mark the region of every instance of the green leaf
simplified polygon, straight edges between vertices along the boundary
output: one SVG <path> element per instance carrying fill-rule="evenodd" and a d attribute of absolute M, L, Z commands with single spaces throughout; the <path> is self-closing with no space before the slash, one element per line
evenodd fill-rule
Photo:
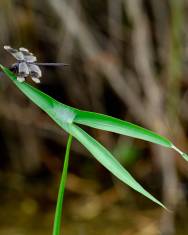
<path fill-rule="evenodd" d="M 62 120 L 53 116 L 50 117 L 61 127 L 67 132 L 79 141 L 82 145 L 86 147 L 91 154 L 106 168 L 119 179 L 123 182 L 128 185 L 135 190 L 139 192 L 164 208 L 166 208 L 163 204 L 154 197 L 141 186 L 123 167 L 108 150 L 92 137 L 79 127 L 72 123 L 72 124 L 62 122 Z"/>
<path fill-rule="evenodd" d="M 95 128 L 120 134 L 140 139 L 155 143 L 166 147 L 171 148 L 173 144 L 167 139 L 151 131 L 129 122 L 125 121 L 105 115 L 91 112 L 83 111 L 77 110 L 79 111 L 74 111 L 76 112 L 76 116 L 74 120 L 75 123 L 86 125 Z"/>
<path fill-rule="evenodd" d="M 91 127 L 113 132 L 125 135 L 132 137 L 142 139 L 154 143 L 173 149 L 179 153 L 181 157 L 188 161 L 188 156 L 183 152 L 173 145 L 173 143 L 164 137 L 157 134 L 151 131 L 131 123 L 115 118 L 105 115 L 92 112 L 83 111 L 71 107 L 61 103 L 25 82 L 23 83 L 18 82 L 16 76 L 8 69 L 0 64 L 0 66 L 2 69 L 21 91 L 37 105 L 47 113 L 53 118 L 55 116 L 60 119 L 65 123 L 74 123 L 86 125 Z"/>
<path fill-rule="evenodd" d="M 71 107 L 61 103 L 25 82 L 23 83 L 18 82 L 16 76 L 8 69 L 0 64 L 0 66 L 2 69 L 21 91 L 37 105 L 46 112 L 52 117 L 55 115 L 61 119 L 65 123 L 74 123 L 86 125 L 91 127 L 113 132 L 125 135 L 132 137 L 142 139 L 154 143 L 173 149 L 179 153 L 181 157 L 188 161 L 188 156 L 183 152 L 173 145 L 173 143 L 164 137 L 157 134 L 151 131 L 131 123 L 115 118 L 105 115 L 92 112 L 83 111 Z"/>
<path fill-rule="evenodd" d="M 10 71 L 6 68 L 0 65 L 3 70 L 21 91 L 37 105 L 42 109 L 59 125 L 66 131 L 73 136 L 79 141 L 92 153 L 95 158 L 119 179 L 134 189 L 163 207 L 165 206 L 155 198 L 142 187 L 122 166 L 112 155 L 112 154 L 93 138 L 84 131 L 79 127 L 73 124 L 75 123 L 87 125 L 96 128 L 107 130 L 126 135 L 133 137 L 142 139 L 168 147 L 174 149 L 182 155 L 186 159 L 186 155 L 173 145 L 169 140 L 150 131 L 143 128 L 127 122 L 114 118 L 105 115 L 94 113 L 81 111 L 60 103 L 51 97 L 42 92 L 37 89 L 26 83 L 21 83 L 16 80 L 16 76 Z"/>
<path fill-rule="evenodd" d="M 21 83 L 18 81 L 14 73 L 13 73 L 8 69 L 5 67 L 1 65 L 0 66 L 5 73 L 14 83 L 26 96 L 44 111 L 50 115 L 51 114 L 61 118 L 65 123 L 67 122 L 69 123 L 73 121 L 75 114 L 73 110 L 68 106 L 61 103 L 49 96 L 43 92 L 42 92 L 36 88 L 25 82 Z"/>
<path fill-rule="evenodd" d="M 141 186 L 129 173 L 113 156 L 108 150 L 92 137 L 82 129 L 74 124 L 70 124 L 66 129 L 67 132 L 73 136 L 84 146 L 85 146 L 92 155 L 107 169 L 120 180 L 131 187 L 132 188 L 137 191 L 164 208 L 166 208 L 163 204 L 154 197 Z M 61 123 L 58 122 L 60 121 L 56 121 L 60 124 L 61 127 Z"/>

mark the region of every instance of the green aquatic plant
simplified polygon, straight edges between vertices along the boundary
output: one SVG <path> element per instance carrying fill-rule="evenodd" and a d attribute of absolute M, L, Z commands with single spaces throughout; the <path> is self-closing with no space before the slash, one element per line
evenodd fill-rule
<path fill-rule="evenodd" d="M 4 66 L 0 65 L 1 68 L 4 72 L 23 93 L 33 102 L 37 105 L 53 119 L 60 127 L 66 131 L 69 135 L 65 157 L 63 171 L 60 183 L 56 209 L 54 223 L 53 235 L 59 235 L 60 233 L 61 221 L 63 198 L 67 174 L 70 148 L 73 137 L 79 141 L 101 164 L 120 180 L 162 207 L 166 208 L 163 204 L 143 188 L 130 174 L 116 159 L 109 151 L 96 140 L 83 130 L 79 125 L 85 125 L 90 127 L 112 132 L 144 140 L 175 150 L 188 162 L 188 156 L 180 150 L 169 140 L 164 137 L 144 128 L 122 120 L 105 115 L 92 112 L 82 111 L 61 103 L 51 97 L 25 82 L 21 83 L 17 80 L 16 75 Z"/>

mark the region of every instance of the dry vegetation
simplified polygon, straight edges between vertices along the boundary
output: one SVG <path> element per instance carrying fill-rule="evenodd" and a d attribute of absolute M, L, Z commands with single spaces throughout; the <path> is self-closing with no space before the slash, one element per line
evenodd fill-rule
<path fill-rule="evenodd" d="M 78 108 L 104 113 L 134 122 L 166 136 L 183 149 L 188 151 L 187 145 L 188 119 L 188 72 L 187 68 L 188 58 L 188 32 L 187 28 L 188 12 L 188 2 L 181 0 L 94 0 L 47 0 L 43 1 L 35 0 L 0 0 L 0 64 L 7 65 L 12 64 L 11 58 L 3 49 L 3 45 L 9 44 L 14 47 L 24 46 L 37 55 L 39 61 L 50 62 L 63 61 L 71 64 L 69 69 L 44 69 L 42 83 L 39 88 L 62 102 Z M 126 213 L 126 207 L 130 213 L 131 217 L 127 223 L 121 219 L 121 229 L 115 230 L 112 234 L 125 235 L 147 235 L 158 234 L 160 230 L 164 235 L 187 234 L 178 232 L 182 228 L 187 231 L 186 222 L 187 218 L 186 199 L 188 191 L 188 168 L 182 159 L 176 157 L 175 153 L 166 149 L 136 140 L 93 130 L 92 135 L 102 142 L 119 156 L 121 160 L 148 189 L 163 200 L 165 204 L 172 209 L 173 213 L 150 211 L 155 206 L 151 203 L 145 207 L 149 212 L 143 212 L 144 208 L 143 203 L 147 200 L 131 192 L 114 179 L 101 167 L 94 161 L 88 161 L 88 154 L 76 141 L 73 145 L 70 172 L 67 188 L 67 199 L 66 213 L 68 217 L 89 222 L 83 222 L 80 231 L 69 228 L 66 234 L 94 235 L 92 226 L 99 226 L 97 234 L 111 234 L 108 230 L 95 221 L 96 217 L 108 224 L 113 219 L 105 220 L 111 212 L 115 216 L 115 221 Z M 7 79 L 1 79 L 0 86 L 0 136 L 1 164 L 0 180 L 2 191 L 2 200 L 6 203 L 12 201 L 15 196 L 27 202 L 19 214 L 23 216 L 29 210 L 32 215 L 48 209 L 52 211 L 54 205 L 66 138 L 66 135 L 39 110 L 11 85 Z M 13 228 L 8 234 L 19 234 Z M 2 223 L 2 230 L 8 222 L 6 221 Z M 114 226 L 118 227 L 118 223 L 114 222 Z M 71 226 L 78 226 L 75 222 Z M 31 203 L 32 208 L 27 209 Z M 47 219 L 49 227 L 51 222 Z M 123 205 L 123 211 L 119 204 Z"/>

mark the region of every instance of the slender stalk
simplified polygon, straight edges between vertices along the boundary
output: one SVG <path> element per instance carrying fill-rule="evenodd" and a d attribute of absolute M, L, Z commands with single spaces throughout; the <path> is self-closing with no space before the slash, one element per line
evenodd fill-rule
<path fill-rule="evenodd" d="M 64 194 L 66 181 L 67 179 L 67 173 L 68 169 L 69 157 L 70 149 L 72 141 L 72 137 L 73 136 L 69 135 L 67 143 L 65 156 L 63 170 L 60 182 L 59 190 L 58 195 L 56 207 L 54 222 L 53 229 L 53 235 L 60 235 L 61 228 L 61 224 L 62 210 Z"/>

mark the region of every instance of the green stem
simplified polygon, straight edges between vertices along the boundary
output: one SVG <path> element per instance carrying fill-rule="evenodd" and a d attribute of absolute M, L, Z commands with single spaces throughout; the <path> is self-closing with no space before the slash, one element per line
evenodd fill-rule
<path fill-rule="evenodd" d="M 69 157 L 70 149 L 72 141 L 72 137 L 73 136 L 69 135 L 67 143 L 65 156 L 63 170 L 60 183 L 58 195 L 56 207 L 54 222 L 53 229 L 53 235 L 60 235 L 61 228 L 61 224 L 62 210 L 64 194 L 66 181 L 67 177 L 68 165 L 69 161 Z"/>

